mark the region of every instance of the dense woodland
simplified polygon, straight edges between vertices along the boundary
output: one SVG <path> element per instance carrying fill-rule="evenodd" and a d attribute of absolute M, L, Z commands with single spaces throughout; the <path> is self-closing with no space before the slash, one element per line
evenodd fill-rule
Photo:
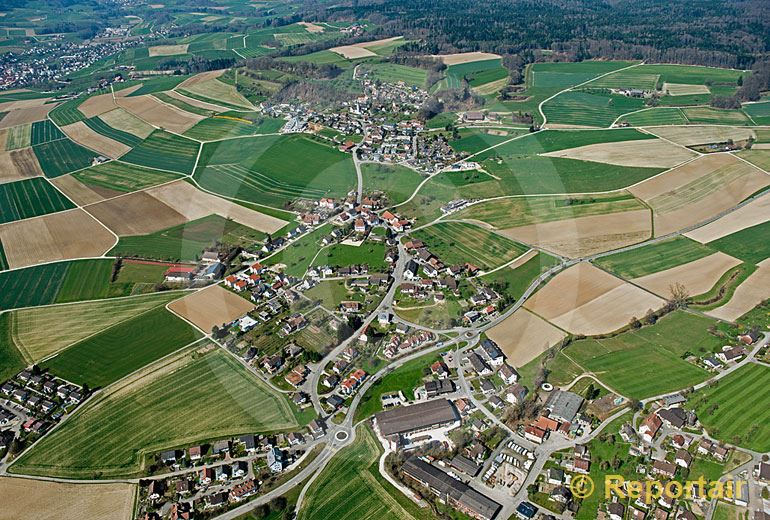
<path fill-rule="evenodd" d="M 749 68 L 770 50 L 770 11 L 765 0 L 623 0 L 610 2 L 594 0 L 491 0 L 484 2 L 463 0 L 350 0 L 347 4 L 336 4 L 332 7 L 318 3 L 306 3 L 307 12 L 321 18 L 365 18 L 383 26 L 387 33 L 418 37 L 420 42 L 405 50 L 433 53 L 479 50 L 514 55 L 544 49 L 555 52 L 560 59 L 572 61 L 593 58 L 634 59 L 739 68 Z"/>

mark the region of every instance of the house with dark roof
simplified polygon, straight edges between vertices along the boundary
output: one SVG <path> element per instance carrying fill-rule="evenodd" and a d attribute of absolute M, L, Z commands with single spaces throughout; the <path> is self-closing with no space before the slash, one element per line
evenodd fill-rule
<path fill-rule="evenodd" d="M 381 435 L 391 443 L 392 447 L 396 447 L 405 441 L 408 445 L 418 437 L 426 437 L 419 434 L 437 428 L 453 428 L 460 425 L 460 415 L 452 402 L 445 399 L 438 399 L 409 406 L 405 406 L 381 412 L 374 416 L 375 427 Z"/>

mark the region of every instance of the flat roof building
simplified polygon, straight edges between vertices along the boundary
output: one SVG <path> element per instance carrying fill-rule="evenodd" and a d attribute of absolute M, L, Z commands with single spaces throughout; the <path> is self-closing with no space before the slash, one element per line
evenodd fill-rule
<path fill-rule="evenodd" d="M 400 436 L 408 438 L 417 433 L 441 427 L 455 427 L 460 425 L 460 417 L 459 413 L 451 401 L 444 399 L 440 399 L 384 411 L 375 415 L 375 426 L 383 437 L 388 438 Z"/>

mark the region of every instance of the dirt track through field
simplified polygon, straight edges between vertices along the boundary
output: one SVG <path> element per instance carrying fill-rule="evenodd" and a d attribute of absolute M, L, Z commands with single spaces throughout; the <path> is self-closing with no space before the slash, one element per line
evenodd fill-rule
<path fill-rule="evenodd" d="M 649 309 L 656 309 L 665 304 L 663 300 L 603 271 L 588 263 L 580 263 L 558 274 L 524 304 L 524 307 L 541 316 L 560 328 L 576 334 L 592 335 L 606 333 L 616 330 L 628 324 L 631 318 L 644 316 Z"/>
<path fill-rule="evenodd" d="M 221 326 L 238 318 L 255 308 L 254 304 L 218 285 L 214 285 L 171 303 L 168 308 L 193 323 L 208 334 L 214 326 Z"/>
<path fill-rule="evenodd" d="M 101 154 L 114 159 L 119 157 L 130 151 L 130 147 L 124 144 L 102 135 L 88 127 L 84 122 L 80 121 L 60 128 L 71 139 L 77 143 L 96 151 Z"/>
<path fill-rule="evenodd" d="M 770 194 L 757 199 L 742 207 L 728 214 L 713 222 L 685 234 L 685 236 L 704 244 L 718 239 L 746 228 L 763 223 L 770 220 Z"/>
<path fill-rule="evenodd" d="M 508 363 L 515 367 L 520 367 L 526 364 L 566 337 L 565 333 L 543 319 L 524 308 L 520 308 L 499 324 L 486 331 L 487 336 L 498 344 L 505 355 Z"/>
<path fill-rule="evenodd" d="M 580 147 L 545 153 L 541 155 L 552 157 L 558 157 L 597 162 L 630 167 L 650 167 L 671 168 L 696 157 L 695 153 L 660 139 L 644 139 L 642 140 L 593 144 Z"/>
<path fill-rule="evenodd" d="M 10 268 L 17 268 L 49 262 L 72 259 L 101 256 L 113 246 L 115 239 L 113 235 L 81 209 L 76 209 L 11 223 L 0 226 L 0 237 Z"/>
<path fill-rule="evenodd" d="M 595 215 L 551 222 L 533 224 L 501 230 L 501 235 L 532 245 L 536 245 L 563 256 L 575 258 L 610 250 L 637 243 L 651 237 L 652 227 L 649 210 L 643 209 L 610 214 Z"/>
<path fill-rule="evenodd" d="M 696 224 L 735 206 L 747 197 L 770 185 L 770 176 L 753 166 L 727 154 L 704 156 L 630 188 L 629 191 L 646 202 L 653 209 L 655 221 L 655 234 L 659 236 Z"/>
<path fill-rule="evenodd" d="M 735 321 L 767 298 L 770 298 L 770 258 L 760 263 L 758 269 L 737 287 L 731 299 L 724 305 L 705 313 L 711 316 L 728 321 Z"/>
<path fill-rule="evenodd" d="M 678 283 L 683 285 L 691 296 L 703 294 L 711 290 L 725 272 L 743 262 L 722 252 L 718 252 L 692 262 L 631 280 L 636 284 L 664 298 L 671 298 L 671 286 Z"/>
<path fill-rule="evenodd" d="M 244 207 L 204 192 L 184 181 L 180 181 L 151 189 L 147 193 L 181 214 L 190 220 L 198 219 L 214 213 L 254 229 L 268 233 L 273 233 L 286 225 L 285 221 Z"/>
<path fill-rule="evenodd" d="M 174 90 L 166 92 L 168 96 L 181 101 L 188 104 L 205 110 L 209 110 L 213 112 L 219 113 L 228 111 L 225 108 L 209 103 L 188 97 L 185 96 Z"/>
<path fill-rule="evenodd" d="M 98 520 L 128 520 L 132 519 L 135 491 L 135 486 L 131 484 L 86 484 L 62 483 L 22 478 L 2 477 L 0 481 L 0 502 L 2 506 L 0 518 L 10 520 L 15 519 Z"/>

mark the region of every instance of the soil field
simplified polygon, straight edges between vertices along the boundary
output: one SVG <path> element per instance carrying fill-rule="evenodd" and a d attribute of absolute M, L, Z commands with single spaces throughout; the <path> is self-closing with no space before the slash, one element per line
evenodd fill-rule
<path fill-rule="evenodd" d="M 8 128 L 28 123 L 45 120 L 51 110 L 57 106 L 55 103 L 16 110 L 7 113 L 0 121 L 0 129 Z"/>
<path fill-rule="evenodd" d="M 12 183 L 0 184 L 0 224 L 16 221 L 74 208 L 76 206 L 42 178 L 35 178 Z"/>
<path fill-rule="evenodd" d="M 482 52 L 466 52 L 468 53 L 463 53 L 439 55 L 432 56 L 439 59 L 448 66 L 480 61 L 484 61 L 492 59 L 500 59 L 501 56 L 497 54 Z"/>
<path fill-rule="evenodd" d="M 682 284 L 692 296 L 703 294 L 711 290 L 725 272 L 736 266 L 741 264 L 741 261 L 721 252 L 717 252 L 709 256 L 662 271 L 631 280 L 636 284 L 666 299 L 672 298 L 670 287 L 675 284 Z"/>
<path fill-rule="evenodd" d="M 656 140 L 644 139 L 646 140 L 594 144 L 576 148 L 551 152 L 542 155 L 552 157 L 560 157 L 588 161 L 600 162 L 622 166 L 637 167 L 652 167 L 671 168 L 696 157 L 695 153 L 660 139 Z"/>
<path fill-rule="evenodd" d="M 200 334 L 188 324 L 160 306 L 103 330 L 67 348 L 40 365 L 45 368 L 69 381 L 81 385 L 86 384 L 91 388 L 103 388 L 131 373 L 201 338 Z"/>
<path fill-rule="evenodd" d="M 120 195 L 120 192 L 107 193 L 111 190 L 95 189 L 80 182 L 75 175 L 65 175 L 50 181 L 69 198 L 77 204 L 82 206 L 99 202 L 112 196 Z"/>
<path fill-rule="evenodd" d="M 671 83 L 664 83 L 662 89 L 667 95 L 674 96 L 701 94 L 709 94 L 710 92 L 709 88 L 705 85 L 695 85 Z"/>
<path fill-rule="evenodd" d="M 220 113 L 226 111 L 223 107 L 213 104 L 209 103 L 185 96 L 174 90 L 172 90 L 165 92 L 168 96 L 179 101 L 195 107 L 217 113 Z"/>
<path fill-rule="evenodd" d="M 142 139 L 130 133 L 119 130 L 108 125 L 108 124 L 98 117 L 84 120 L 82 123 L 88 126 L 93 131 L 105 137 L 122 144 L 130 148 L 138 145 L 141 143 Z"/>
<path fill-rule="evenodd" d="M 192 359 L 189 354 L 167 360 L 123 381 L 89 403 L 17 461 L 15 468 L 20 472 L 76 478 L 91 478 L 96 471 L 104 478 L 115 478 L 139 475 L 146 464 L 145 457 L 165 449 L 189 445 L 206 440 L 255 433 L 295 429 L 300 426 L 287 400 L 273 391 L 244 368 L 236 359 L 219 349 L 208 350 Z"/>
<path fill-rule="evenodd" d="M 179 175 L 175 173 L 152 169 L 117 161 L 112 161 L 107 163 L 88 168 L 72 175 L 76 179 L 107 196 L 111 193 L 117 195 L 144 189 L 178 179 Z"/>
<path fill-rule="evenodd" d="M 149 136 L 155 130 L 152 126 L 126 111 L 121 108 L 116 109 L 105 113 L 98 117 L 108 125 L 116 129 L 136 136 L 143 139 Z"/>
<path fill-rule="evenodd" d="M 197 84 L 203 83 L 212 79 L 215 79 L 221 76 L 225 71 L 225 69 L 219 69 L 221 70 L 209 71 L 198 74 L 186 79 L 178 85 L 178 88 L 188 88 Z"/>
<path fill-rule="evenodd" d="M 108 93 L 90 97 L 78 106 L 78 110 L 87 118 L 95 117 L 115 109 L 117 106 L 114 100 L 112 93 Z"/>
<path fill-rule="evenodd" d="M 731 299 L 724 305 L 705 313 L 711 316 L 728 321 L 734 321 L 741 317 L 763 301 L 770 297 L 770 260 L 766 260 L 760 264 L 756 271 L 749 276 L 746 280 L 737 287 Z"/>
<path fill-rule="evenodd" d="M 655 233 L 659 236 L 699 223 L 732 207 L 751 195 L 770 184 L 770 176 L 758 169 L 730 155 L 721 154 L 704 156 L 630 188 L 629 191 L 646 202 L 653 210 L 655 221 Z"/>
<path fill-rule="evenodd" d="M 183 215 L 189 220 L 195 220 L 214 213 L 256 230 L 272 234 L 285 226 L 286 222 L 277 218 L 252 210 L 202 191 L 184 181 L 180 181 L 149 190 L 147 193 Z"/>
<path fill-rule="evenodd" d="M 98 133 L 86 125 L 83 121 L 81 121 L 62 127 L 62 129 L 73 141 L 96 151 L 101 154 L 114 159 L 120 157 L 132 149 L 128 146 Z"/>
<path fill-rule="evenodd" d="M 751 129 L 745 128 L 738 128 L 719 126 L 692 126 L 680 127 L 651 127 L 646 129 L 654 134 L 682 145 L 687 146 L 715 143 L 721 143 L 726 142 L 731 139 L 735 141 L 742 141 L 755 136 L 755 132 Z"/>
<path fill-rule="evenodd" d="M 704 244 L 718 239 L 752 226 L 766 222 L 770 220 L 770 195 L 765 195 L 707 225 L 696 229 L 685 234 L 685 236 Z"/>
<path fill-rule="evenodd" d="M 136 493 L 135 484 L 85 484 L 63 483 L 20 478 L 2 477 L 0 481 L 0 500 L 3 505 L 0 517 L 6 520 L 27 518 L 67 520 L 79 520 L 85 518 L 96 520 L 131 520 L 133 516 L 134 497 Z"/>
<path fill-rule="evenodd" d="M 10 312 L 12 341 L 28 364 L 34 364 L 58 352 L 67 347 L 98 333 L 183 296 L 181 292 L 165 292 L 157 294 L 152 294 L 111 300 L 87 302 L 41 308 L 24 309 Z"/>
<path fill-rule="evenodd" d="M 520 308 L 502 322 L 489 329 L 486 333 L 488 337 L 497 343 L 505 355 L 508 363 L 515 367 L 520 367 L 525 365 L 565 338 L 566 334 L 543 319 L 524 308 Z"/>
<path fill-rule="evenodd" d="M 256 307 L 251 302 L 225 289 L 219 285 L 215 285 L 202 290 L 198 291 L 170 304 L 169 309 L 191 322 L 206 333 L 210 333 L 214 326 L 222 326 L 242 316 Z"/>
<path fill-rule="evenodd" d="M 181 214 L 145 192 L 137 192 L 125 196 L 88 206 L 87 210 L 119 236 L 141 235 L 157 231 L 185 223 L 187 219 Z"/>
<path fill-rule="evenodd" d="M 188 49 L 188 44 L 180 44 L 176 45 L 162 45 L 149 47 L 149 57 L 164 56 L 171 56 L 175 55 L 186 54 Z"/>
<path fill-rule="evenodd" d="M 5 152 L 0 152 L 0 183 L 25 179 L 42 176 L 43 172 L 32 148 L 24 148 Z"/>
<path fill-rule="evenodd" d="M 183 94 L 187 93 L 193 95 L 187 97 L 202 97 L 204 101 L 209 101 L 215 104 L 219 104 L 226 107 L 243 108 L 251 110 L 253 106 L 245 97 L 238 92 L 236 88 L 215 78 L 210 80 L 190 85 L 177 87 L 177 90 Z"/>
<path fill-rule="evenodd" d="M 642 316 L 650 309 L 656 309 L 663 305 L 664 301 L 609 274 L 589 264 L 581 263 L 558 274 L 530 299 L 525 303 L 525 307 L 563 329 L 576 334 L 594 335 L 614 331 L 628 324 L 631 318 Z"/>
<path fill-rule="evenodd" d="M 11 268 L 24 267 L 52 261 L 101 256 L 113 246 L 115 238 L 111 233 L 80 208 L 41 217 L 7 224 L 0 226 L 0 237 L 8 263 Z"/>
<path fill-rule="evenodd" d="M 121 98 L 117 100 L 119 106 L 147 123 L 158 128 L 166 129 L 179 134 L 183 133 L 205 117 L 183 111 L 164 103 L 149 95 L 141 96 Z"/>
<path fill-rule="evenodd" d="M 639 210 L 582 217 L 573 219 L 534 224 L 501 230 L 501 234 L 529 245 L 536 245 L 560 255 L 574 258 L 611 250 L 637 243 L 650 238 L 652 231 L 652 226 L 649 210 Z"/>
<path fill-rule="evenodd" d="M 766 172 L 766 173 L 770 173 L 770 144 L 764 143 L 766 144 L 754 144 L 751 150 L 746 150 L 739 153 L 738 156 L 747 161 L 748 161 Z"/>

